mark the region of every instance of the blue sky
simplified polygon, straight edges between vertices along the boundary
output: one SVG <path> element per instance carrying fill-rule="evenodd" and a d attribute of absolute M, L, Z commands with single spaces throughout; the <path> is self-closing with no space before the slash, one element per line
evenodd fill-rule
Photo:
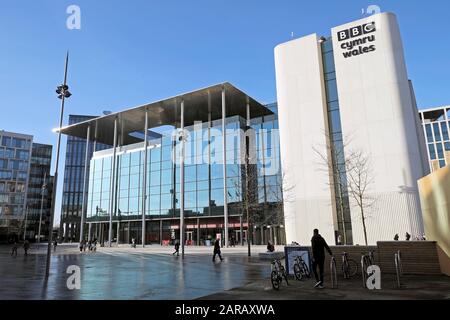
<path fill-rule="evenodd" d="M 449 0 L 423 1 L 416 0 L 404 1 L 318 0 L 314 1 L 286 0 L 271 1 L 259 0 L 193 0 L 189 1 L 107 0 L 20 0 L 10 1 L 0 0 L 0 128 L 9 131 L 32 134 L 38 142 L 56 144 L 56 136 L 50 131 L 58 125 L 59 102 L 54 91 L 55 87 L 62 82 L 65 51 L 70 49 L 69 83 L 73 96 L 67 104 L 66 114 L 99 114 L 104 110 L 116 111 L 187 91 L 228 80 L 262 102 L 276 101 L 273 49 L 278 44 L 291 39 L 291 33 L 298 37 L 312 33 L 328 35 L 332 27 L 364 17 L 361 10 L 372 4 L 378 5 L 383 11 L 390 11 L 397 14 L 403 38 L 409 75 L 414 84 L 418 103 L 421 108 L 450 104 L 450 35 L 447 24 L 450 5 Z M 66 25 L 66 8 L 73 3 L 81 8 L 81 30 L 67 30 Z M 63 139 L 62 166 L 64 162 L 65 143 Z M 58 200 L 57 216 L 61 208 Z"/>

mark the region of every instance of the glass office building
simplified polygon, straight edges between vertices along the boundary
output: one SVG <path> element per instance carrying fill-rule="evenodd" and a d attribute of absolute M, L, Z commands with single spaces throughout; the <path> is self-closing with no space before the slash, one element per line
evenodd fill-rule
<path fill-rule="evenodd" d="M 33 137 L 29 135 L 18 134 L 4 131 L 0 131 L 0 233 L 1 241 L 8 241 L 12 237 L 17 239 L 22 231 L 26 209 L 27 197 L 27 189 L 29 176 L 30 164 L 32 141 Z"/>
<path fill-rule="evenodd" d="M 61 213 L 60 228 L 60 239 L 63 241 L 79 241 L 81 217 L 83 185 L 84 171 L 85 167 L 84 163 L 86 151 L 86 138 L 82 138 L 69 136 L 67 139 L 64 178 Z M 69 125 L 71 125 L 96 118 L 94 116 L 78 115 L 69 115 Z M 92 156 L 95 145 L 91 144 L 89 150 L 89 155 Z M 100 144 L 97 144 L 96 151 L 105 147 Z"/>
<path fill-rule="evenodd" d="M 28 187 L 26 227 L 26 237 L 31 240 L 37 240 L 39 233 L 39 223 L 41 226 L 41 240 L 44 240 L 48 238 L 48 230 L 51 206 L 53 186 L 53 178 L 50 174 L 52 154 L 52 145 L 33 143 L 32 149 Z"/>
<path fill-rule="evenodd" d="M 50 177 L 51 154 L 52 146 L 33 143 L 33 136 L 24 134 L 0 131 L 0 242 L 12 241 L 26 238 L 29 240 L 35 240 L 35 236 L 38 231 L 42 193 L 41 194 L 44 177 L 45 175 L 49 181 Z M 43 227 L 40 234 L 48 234 L 48 229 L 44 226 L 49 211 L 51 192 L 49 195 L 48 191 L 44 194 Z"/>
<path fill-rule="evenodd" d="M 95 152 L 90 163 L 86 211 L 86 239 L 98 238 L 100 242 L 130 243 L 134 238 L 137 242 L 169 244 L 180 238 L 180 225 L 183 220 L 184 236 L 187 245 L 207 245 L 217 237 L 238 244 L 247 240 L 260 244 L 270 241 L 280 244 L 285 242 L 282 204 L 283 192 L 279 153 L 278 125 L 276 104 L 264 106 L 253 100 L 231 85 L 225 83 L 226 113 L 221 112 L 221 86 L 212 87 L 155 103 L 63 128 L 62 133 L 79 137 L 86 134 L 86 129 L 92 127 L 92 141 L 118 147 Z M 146 152 L 145 147 L 143 123 L 147 113 L 149 120 Z M 145 238 L 141 237 L 143 229 L 143 212 L 145 212 Z M 185 104 L 187 108 L 183 119 L 179 115 Z M 181 176 L 182 163 L 184 163 L 184 180 Z M 183 128 L 185 133 L 181 140 L 179 131 Z"/>
<path fill-rule="evenodd" d="M 443 107 L 423 110 L 420 111 L 420 118 L 422 122 L 424 132 L 427 145 L 427 153 L 431 173 L 450 164 L 450 138 L 449 134 L 450 118 L 450 106 Z"/>

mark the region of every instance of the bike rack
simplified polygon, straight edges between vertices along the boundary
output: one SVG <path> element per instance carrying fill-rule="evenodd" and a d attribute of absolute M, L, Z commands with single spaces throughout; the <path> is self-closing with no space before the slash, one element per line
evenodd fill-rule
<path fill-rule="evenodd" d="M 362 276 L 363 288 L 366 288 L 366 272 L 364 267 L 365 265 L 364 261 L 365 255 L 362 255 L 361 260 L 361 268 Z"/>
<path fill-rule="evenodd" d="M 401 253 L 399 250 L 394 256 L 395 265 L 397 281 L 397 288 L 400 289 L 401 287 L 401 277 L 403 273 L 402 266 L 401 257 Z"/>
<path fill-rule="evenodd" d="M 398 255 L 399 267 L 400 273 L 402 276 L 404 272 L 403 271 L 402 257 L 401 252 L 400 249 L 397 253 Z"/>
<path fill-rule="evenodd" d="M 331 278 L 332 288 L 334 289 L 338 288 L 338 279 L 337 274 L 336 261 L 334 257 L 331 258 L 330 266 L 331 274 Z"/>

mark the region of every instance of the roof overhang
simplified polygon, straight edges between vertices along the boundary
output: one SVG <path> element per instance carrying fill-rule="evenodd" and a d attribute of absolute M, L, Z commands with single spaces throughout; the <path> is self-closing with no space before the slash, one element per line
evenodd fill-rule
<path fill-rule="evenodd" d="M 60 132 L 66 135 L 86 139 L 88 126 L 91 126 L 90 139 L 108 145 L 113 145 L 114 121 L 118 119 L 118 129 L 121 139 L 121 145 L 127 145 L 140 142 L 143 140 L 129 134 L 137 132 L 143 132 L 145 128 L 145 112 L 148 111 L 148 129 L 167 125 L 180 127 L 181 115 L 181 101 L 184 101 L 184 127 L 192 126 L 196 121 L 207 122 L 210 111 L 212 121 L 222 118 L 222 89 L 225 89 L 226 105 L 226 117 L 236 116 L 247 117 L 247 101 L 250 108 L 250 114 L 252 118 L 274 114 L 270 110 L 234 86 L 229 83 L 222 83 L 206 88 L 179 95 L 155 102 L 132 108 L 61 128 Z"/>

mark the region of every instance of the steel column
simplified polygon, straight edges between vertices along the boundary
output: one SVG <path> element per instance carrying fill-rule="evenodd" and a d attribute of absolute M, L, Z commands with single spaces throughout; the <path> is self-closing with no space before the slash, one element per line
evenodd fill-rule
<path fill-rule="evenodd" d="M 109 243 L 108 246 L 111 247 L 112 245 L 113 220 L 113 215 L 115 200 L 114 201 L 115 195 L 115 182 L 116 168 L 117 146 L 117 139 L 118 121 L 117 116 L 114 120 L 114 127 L 113 150 L 113 154 L 112 169 L 111 178 L 110 201 L 110 205 L 109 212 L 110 210 L 109 224 L 109 228 L 108 239 Z"/>
<path fill-rule="evenodd" d="M 83 185 L 82 206 L 81 213 L 80 234 L 80 240 L 79 238 L 80 244 L 84 239 L 84 230 L 85 216 L 87 212 L 87 195 L 88 187 L 87 183 L 88 179 L 88 167 L 89 151 L 90 135 L 91 129 L 91 125 L 89 125 L 87 129 L 86 145 L 85 152 L 85 161 L 84 170 Z"/>
<path fill-rule="evenodd" d="M 227 177 L 227 168 L 226 145 L 226 92 L 224 87 L 222 87 L 222 120 L 223 150 L 222 148 L 223 154 L 223 176 L 224 198 L 224 236 L 225 246 L 227 247 L 229 246 L 228 239 L 228 200 Z"/>
<path fill-rule="evenodd" d="M 185 104 L 184 99 L 181 102 L 181 139 L 180 144 L 181 142 L 180 169 L 180 243 L 182 251 L 182 258 L 184 258 L 185 249 L 184 232 L 184 195 L 185 188 L 184 184 L 185 172 L 184 163 L 185 149 L 184 151 L 185 146 L 184 127 L 184 108 Z"/>
<path fill-rule="evenodd" d="M 146 220 L 147 186 L 147 179 L 148 163 L 147 165 L 148 157 L 148 111 L 146 108 L 145 113 L 145 117 L 144 136 L 145 134 L 144 141 L 144 156 L 143 175 L 142 206 L 142 246 L 145 247 L 146 241 Z"/>

